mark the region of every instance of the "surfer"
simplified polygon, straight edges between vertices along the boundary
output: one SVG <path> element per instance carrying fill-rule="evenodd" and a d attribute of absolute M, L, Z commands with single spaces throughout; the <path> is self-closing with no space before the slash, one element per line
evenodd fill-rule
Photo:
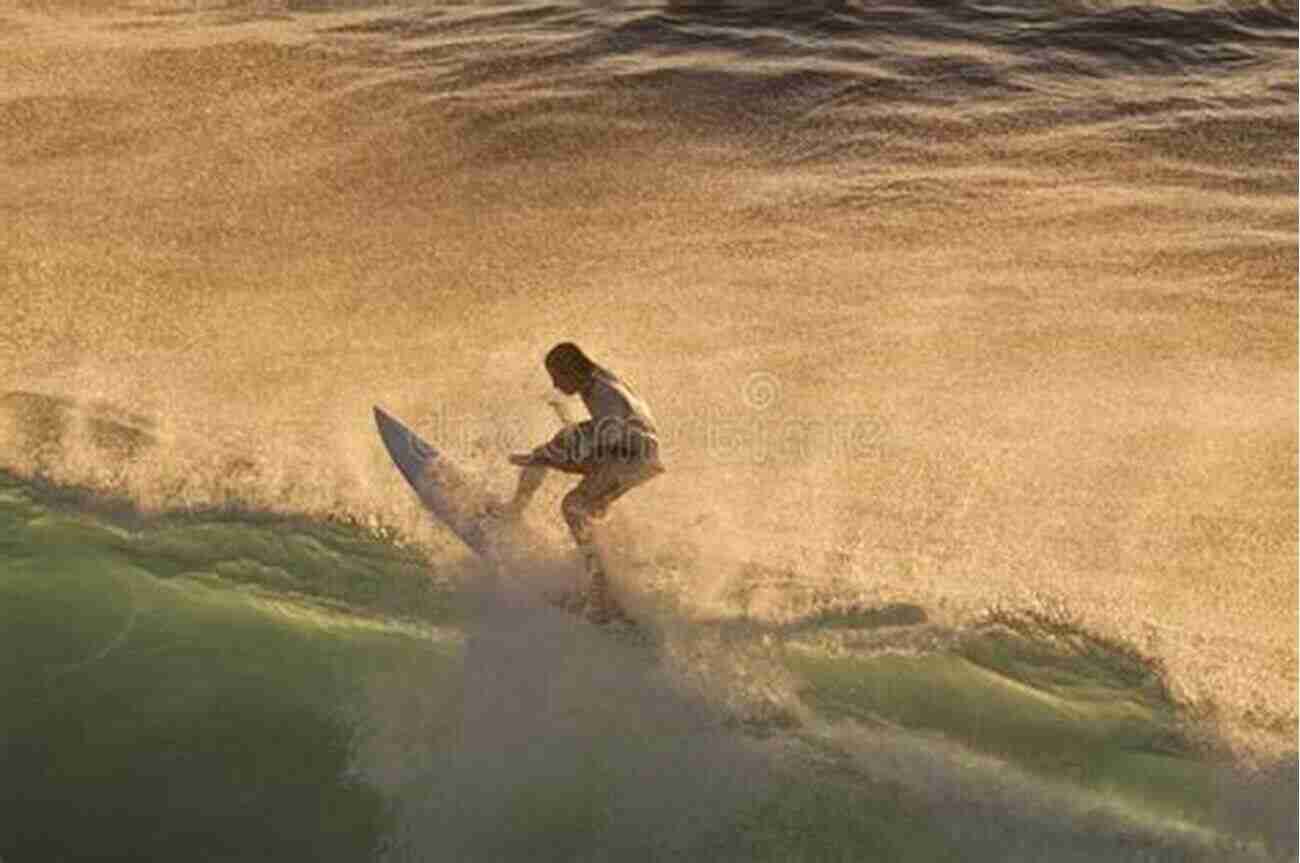
<path fill-rule="evenodd" d="M 585 613 L 592 622 L 605 623 L 622 612 L 609 596 L 607 577 L 592 537 L 592 523 L 604 517 L 610 505 L 628 491 L 663 472 L 656 428 L 648 407 L 623 380 L 591 360 L 577 345 L 567 341 L 556 345 L 545 356 L 544 364 L 555 388 L 566 395 L 580 395 L 592 418 L 565 426 L 550 440 L 527 453 L 511 454 L 509 462 L 522 468 L 515 495 L 499 514 L 516 519 L 528 505 L 549 469 L 582 476 L 582 480 L 562 498 L 561 513 L 582 555 L 589 581 L 585 599 Z"/>

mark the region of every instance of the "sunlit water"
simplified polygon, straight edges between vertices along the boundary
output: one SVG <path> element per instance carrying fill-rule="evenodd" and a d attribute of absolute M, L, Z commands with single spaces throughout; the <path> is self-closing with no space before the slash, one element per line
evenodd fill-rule
<path fill-rule="evenodd" d="M 0 9 L 0 366 L 2 467 L 124 495 L 147 511 L 222 504 L 349 519 L 418 538 L 437 562 L 460 566 L 460 549 L 422 517 L 376 441 L 369 406 L 381 402 L 505 492 L 513 479 L 503 456 L 553 432 L 540 357 L 554 341 L 571 338 L 636 385 L 662 422 L 669 473 L 620 502 L 611 530 L 631 573 L 700 615 L 786 620 L 825 602 L 914 605 L 940 625 L 960 628 L 990 608 L 1052 607 L 1163 662 L 1180 700 L 1214 716 L 1216 731 L 1247 758 L 1296 746 L 1296 10 L 1286 3 L 869 3 L 847 2 L 290 4 L 10 3 Z M 555 480 L 532 513 L 538 527 L 562 540 Z"/>

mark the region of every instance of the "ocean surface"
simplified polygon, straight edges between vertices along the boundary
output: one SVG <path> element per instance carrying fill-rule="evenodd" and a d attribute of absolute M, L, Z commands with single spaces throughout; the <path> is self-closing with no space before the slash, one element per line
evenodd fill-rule
<path fill-rule="evenodd" d="M 1297 853 L 1297 6 L 1278 2 L 426 2 L 0 0 L 0 861 L 26 861 L 1295 860 Z M 620 597 L 643 623 L 643 640 L 620 639 L 538 602 L 536 593 L 577 573 L 557 505 L 569 482 L 551 479 L 526 517 L 550 547 L 490 569 L 420 510 L 375 435 L 370 407 L 382 404 L 502 495 L 515 480 L 505 456 L 555 432 L 542 355 L 568 339 L 630 381 L 659 418 L 668 473 L 619 501 L 601 535 Z"/>

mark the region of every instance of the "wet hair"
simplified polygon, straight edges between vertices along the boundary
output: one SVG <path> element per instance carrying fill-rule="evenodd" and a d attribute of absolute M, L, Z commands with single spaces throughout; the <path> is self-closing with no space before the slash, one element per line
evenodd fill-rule
<path fill-rule="evenodd" d="M 597 369 L 596 364 L 575 344 L 571 342 L 563 342 L 556 345 L 545 355 L 545 367 L 553 378 L 561 376 L 579 380 L 587 380 Z"/>

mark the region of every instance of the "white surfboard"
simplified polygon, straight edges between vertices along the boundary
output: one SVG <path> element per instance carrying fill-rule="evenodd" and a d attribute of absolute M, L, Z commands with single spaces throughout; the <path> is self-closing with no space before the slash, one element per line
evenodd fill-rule
<path fill-rule="evenodd" d="M 537 538 L 522 524 L 507 525 L 487 514 L 489 507 L 501 503 L 482 483 L 458 467 L 436 448 L 425 441 L 398 420 L 376 406 L 374 413 L 380 435 L 392 460 L 414 490 L 425 508 L 444 524 L 474 552 L 488 558 L 495 558 L 504 550 L 503 543 L 536 543 Z"/>

